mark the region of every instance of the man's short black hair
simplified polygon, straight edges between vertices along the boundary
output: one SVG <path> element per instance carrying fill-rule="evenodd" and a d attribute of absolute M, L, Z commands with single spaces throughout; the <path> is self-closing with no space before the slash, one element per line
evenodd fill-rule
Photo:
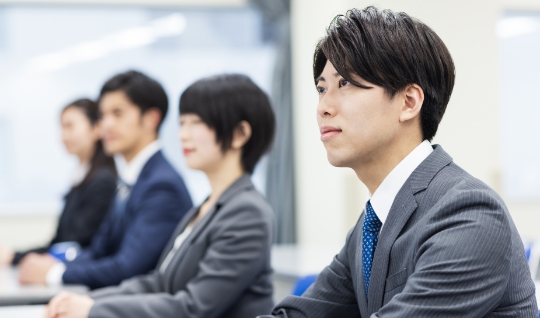
<path fill-rule="evenodd" d="M 221 144 L 222 151 L 224 152 L 230 149 L 234 132 L 242 120 L 250 124 L 252 131 L 251 137 L 244 146 L 242 150 L 242 164 L 245 171 L 252 173 L 261 156 L 268 150 L 273 140 L 275 129 L 275 117 L 268 97 L 248 76 L 236 74 L 209 77 L 199 80 L 188 87 L 181 95 L 179 109 L 181 115 L 190 114 L 197 114 L 205 124 L 215 130 L 217 142 Z"/>
<path fill-rule="evenodd" d="M 166 93 L 160 83 L 139 71 L 131 70 L 116 75 L 107 81 L 103 86 L 100 92 L 99 101 L 105 94 L 116 91 L 123 91 L 133 104 L 134 104 L 141 110 L 141 114 L 143 114 L 151 108 L 157 108 L 161 114 L 161 120 L 156 130 L 158 131 L 168 111 L 168 98 Z"/>
<path fill-rule="evenodd" d="M 371 6 L 362 10 L 356 9 L 349 10 L 345 15 L 337 15 L 327 30 L 327 34 L 317 45 L 314 56 L 314 75 L 315 81 L 320 76 L 328 60 L 332 63 L 338 73 L 351 83 L 360 87 L 365 87 L 352 78 L 351 74 L 355 74 L 373 84 L 383 87 L 390 98 L 411 84 L 418 84 L 424 90 L 424 101 L 421 111 L 421 122 L 423 138 L 431 141 L 435 135 L 448 103 L 453 89 L 455 78 L 455 70 L 453 60 L 446 46 L 433 30 L 420 21 L 411 17 L 405 13 L 388 10 L 381 10 Z"/>

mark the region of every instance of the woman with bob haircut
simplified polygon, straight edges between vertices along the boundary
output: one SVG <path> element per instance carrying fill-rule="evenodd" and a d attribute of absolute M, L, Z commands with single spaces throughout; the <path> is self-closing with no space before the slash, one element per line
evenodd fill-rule
<path fill-rule="evenodd" d="M 270 147 L 275 132 L 275 118 L 268 98 L 263 91 L 245 75 L 220 75 L 199 80 L 185 90 L 180 99 L 180 139 L 188 167 L 205 172 L 211 186 L 211 194 L 200 206 L 192 209 L 179 224 L 163 253 L 156 269 L 149 274 L 124 281 L 120 286 L 99 289 L 86 296 L 67 293 L 60 294 L 51 300 L 47 308 L 46 317 L 146 317 L 251 318 L 269 312 L 273 307 L 270 258 L 274 218 L 273 211 L 263 196 L 253 186 L 250 177 L 259 159 Z"/>

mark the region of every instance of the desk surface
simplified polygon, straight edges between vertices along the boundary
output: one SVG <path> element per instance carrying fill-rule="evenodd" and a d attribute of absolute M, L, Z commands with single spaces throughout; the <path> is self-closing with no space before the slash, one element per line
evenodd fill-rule
<path fill-rule="evenodd" d="M 89 290 L 87 287 L 79 285 L 41 286 L 43 285 L 20 285 L 17 278 L 17 270 L 10 267 L 0 267 L 0 306 L 22 305 L 39 304 L 45 304 L 60 291 L 71 291 L 77 293 L 84 293 Z"/>
<path fill-rule="evenodd" d="M 44 305 L 34 305 L 32 306 L 14 306 L 0 307 L 0 318 L 42 318 L 44 314 Z"/>

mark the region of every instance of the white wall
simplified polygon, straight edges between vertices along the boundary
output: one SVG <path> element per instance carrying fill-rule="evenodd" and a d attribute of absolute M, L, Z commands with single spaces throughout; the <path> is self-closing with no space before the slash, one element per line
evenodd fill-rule
<path fill-rule="evenodd" d="M 293 54 L 293 81 L 297 175 L 298 238 L 301 244 L 342 244 L 348 228 L 354 226 L 356 216 L 362 208 L 361 203 L 366 197 L 365 189 L 351 173 L 329 166 L 324 149 L 318 137 L 315 113 L 317 98 L 312 78 L 312 58 L 315 45 L 334 16 L 354 7 L 361 8 L 372 5 L 397 11 L 404 11 L 426 23 L 436 31 L 448 47 L 454 59 L 457 77 L 453 95 L 434 142 L 442 145 L 453 157 L 456 163 L 500 192 L 499 106 L 496 22 L 504 10 L 539 10 L 539 1 L 519 0 L 478 0 L 474 1 L 458 0 L 452 1 L 390 0 L 368 1 L 348 0 L 318 1 L 308 0 L 292 0 Z M 540 238 L 540 203 L 519 203 L 506 201 L 516 224 L 522 236 Z"/>

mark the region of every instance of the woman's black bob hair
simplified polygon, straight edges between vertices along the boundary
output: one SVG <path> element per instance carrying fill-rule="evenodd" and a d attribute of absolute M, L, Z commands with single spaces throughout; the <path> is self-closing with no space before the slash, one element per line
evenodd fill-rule
<path fill-rule="evenodd" d="M 242 121 L 246 121 L 251 126 L 252 132 L 251 137 L 242 149 L 242 165 L 246 172 L 252 173 L 257 163 L 265 152 L 269 149 L 273 140 L 275 131 L 275 117 L 268 97 L 248 76 L 237 74 L 226 74 L 201 79 L 192 84 L 181 94 L 179 107 L 180 115 L 195 114 L 199 116 L 203 122 L 216 132 L 217 142 L 221 144 L 222 151 L 225 152 L 230 149 L 233 137 L 234 131 Z"/>

